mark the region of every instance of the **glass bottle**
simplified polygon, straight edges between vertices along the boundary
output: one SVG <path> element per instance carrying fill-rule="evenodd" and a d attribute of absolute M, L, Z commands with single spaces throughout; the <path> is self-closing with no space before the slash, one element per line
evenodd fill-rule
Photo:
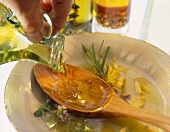
<path fill-rule="evenodd" d="M 93 4 L 94 8 L 94 12 L 95 16 L 93 18 L 93 32 L 104 32 L 108 33 L 121 34 L 125 35 L 128 32 L 129 26 L 131 2 L 131 0 L 93 0 L 94 2 Z"/>
<path fill-rule="evenodd" d="M 14 61 L 25 61 L 25 60 L 29 61 L 33 61 L 47 66 L 53 68 L 53 70 L 58 71 L 62 69 L 62 62 L 63 64 L 62 54 L 64 46 L 64 38 L 63 36 L 58 34 L 54 37 L 51 37 L 51 32 L 49 36 L 44 37 L 42 41 L 39 43 L 31 43 L 24 35 L 24 33 L 20 24 L 16 17 L 15 17 L 11 11 L 2 4 L 0 2 L 0 65 L 6 63 Z M 42 19 L 50 24 L 52 23 L 47 15 L 47 14 L 43 14 L 44 18 Z"/>
<path fill-rule="evenodd" d="M 66 22 L 65 25 L 61 31 L 63 33 L 66 35 L 67 35 L 83 32 L 91 32 L 92 22 L 91 24 L 92 20 L 92 0 L 72 0 L 72 6 L 71 10 L 69 14 Z"/>

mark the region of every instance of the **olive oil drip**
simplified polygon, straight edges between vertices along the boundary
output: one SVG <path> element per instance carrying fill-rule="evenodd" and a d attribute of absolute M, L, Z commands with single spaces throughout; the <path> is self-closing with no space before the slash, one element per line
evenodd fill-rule
<path fill-rule="evenodd" d="M 105 98 L 107 95 L 102 86 L 99 88 L 98 88 L 97 81 L 95 80 L 88 79 L 82 80 L 78 78 L 74 74 L 75 71 L 70 69 L 69 68 L 66 64 L 64 60 L 63 55 L 64 48 L 63 41 L 58 41 L 60 46 L 57 46 L 57 50 L 53 50 L 58 52 L 52 52 L 52 60 L 53 60 L 55 65 L 56 61 L 58 65 L 58 69 L 56 70 L 60 79 L 60 81 L 54 83 L 57 84 L 55 88 L 57 89 L 59 96 L 61 96 L 65 99 L 65 103 L 69 104 L 67 103 L 75 104 L 82 107 L 82 108 L 87 109 L 93 108 L 99 106 L 105 101 Z M 53 94 L 56 94 L 56 93 L 52 91 Z M 96 93 L 96 89 L 99 89 L 97 91 Z M 55 49 L 54 47 L 53 49 Z"/>
<path fill-rule="evenodd" d="M 80 107 L 86 109 L 98 108 L 98 106 L 102 106 L 99 104 L 103 104 L 105 101 L 106 97 L 108 97 L 108 93 L 103 89 L 105 89 L 101 84 L 99 88 L 98 80 L 95 79 L 90 77 L 85 77 L 84 71 L 82 71 L 80 72 L 77 68 L 72 68 L 72 67 L 65 64 L 65 61 L 63 61 L 63 55 L 60 55 L 60 57 L 58 56 L 60 59 L 62 63 L 61 67 L 62 71 L 57 72 L 57 77 L 58 75 L 59 79 L 57 79 L 53 86 L 55 86 L 54 90 L 51 91 L 54 96 L 58 97 L 58 96 L 62 97 L 64 103 L 70 104 L 76 104 L 77 107 Z M 108 53 L 109 47 L 108 47 L 105 52 L 103 60 L 101 65 L 104 65 L 106 58 L 106 57 Z M 86 53 L 87 48 L 84 47 L 85 53 Z M 99 54 L 102 47 L 102 42 L 99 52 Z M 76 74 L 77 70 L 79 71 L 78 74 L 77 72 Z"/>
<path fill-rule="evenodd" d="M 46 87 L 45 89 L 49 95 L 53 93 L 53 97 L 59 98 L 62 103 L 61 104 L 74 105 L 74 107 L 82 109 L 88 109 L 99 108 L 105 101 L 108 96 L 108 94 L 105 90 L 104 86 L 101 83 L 101 86 L 99 86 L 99 80 L 95 78 L 91 77 L 85 75 L 85 78 L 83 77 L 84 71 L 78 70 L 73 66 L 75 68 L 72 68 L 72 66 L 64 64 L 64 73 L 62 72 L 58 72 L 55 74 L 50 70 L 49 69 L 45 69 L 42 67 L 38 68 L 41 70 L 39 72 L 46 70 L 47 70 L 47 73 L 40 75 L 38 76 L 43 76 L 46 74 L 51 75 L 52 79 L 49 80 L 49 81 L 52 85 L 52 89 L 51 87 L 47 87 L 42 85 L 41 87 Z"/>
<path fill-rule="evenodd" d="M 76 99 L 78 95 L 77 93 L 77 89 L 76 86 L 71 85 L 71 80 L 69 80 L 68 75 L 68 69 L 66 63 L 65 65 L 65 61 L 62 65 L 62 71 L 59 72 L 59 77 L 61 78 L 63 85 L 64 89 L 60 90 L 60 94 L 67 99 Z"/>

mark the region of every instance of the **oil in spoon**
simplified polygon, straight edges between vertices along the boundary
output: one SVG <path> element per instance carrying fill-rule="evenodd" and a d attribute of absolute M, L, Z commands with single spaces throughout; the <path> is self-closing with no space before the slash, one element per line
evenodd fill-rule
<path fill-rule="evenodd" d="M 38 83 L 43 89 L 46 94 L 56 102 L 60 104 L 64 104 L 67 106 L 71 106 L 75 108 L 76 109 L 83 109 L 81 110 L 88 109 L 94 109 L 101 108 L 99 107 L 104 105 L 101 105 L 107 103 L 108 98 L 110 98 L 111 92 L 108 87 L 108 84 L 103 83 L 101 80 L 91 73 L 89 77 L 89 75 L 88 71 L 86 71 L 77 67 L 66 64 L 67 68 L 66 73 L 64 74 L 60 72 L 53 72 L 53 70 L 49 68 L 42 65 L 36 65 L 35 70 L 34 68 L 34 73 Z"/>
<path fill-rule="evenodd" d="M 58 85 L 57 88 L 62 86 L 63 88 L 58 92 L 60 92 L 60 96 L 61 95 L 67 99 L 76 99 L 78 95 L 77 92 L 77 85 L 74 85 L 70 79 L 69 81 L 68 74 L 68 69 L 66 64 L 64 62 L 62 66 L 63 67 L 62 70 L 62 72 L 59 72 L 59 76 L 62 82 L 61 83 L 63 84 Z M 58 82 L 57 84 L 59 84 Z"/>

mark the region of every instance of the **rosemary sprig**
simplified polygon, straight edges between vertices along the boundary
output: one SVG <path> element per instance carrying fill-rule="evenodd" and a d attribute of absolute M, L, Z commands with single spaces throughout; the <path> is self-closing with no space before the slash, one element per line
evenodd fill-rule
<path fill-rule="evenodd" d="M 108 46 L 104 52 L 103 55 L 101 53 L 104 41 L 102 41 L 102 42 L 99 49 L 97 54 L 96 54 L 94 46 L 94 43 L 92 43 L 91 47 L 89 49 L 87 48 L 82 44 L 82 47 L 83 51 L 86 55 L 88 59 L 89 59 L 95 70 L 97 75 L 102 78 L 105 79 L 104 74 L 104 68 L 105 64 L 109 51 L 110 47 Z"/>

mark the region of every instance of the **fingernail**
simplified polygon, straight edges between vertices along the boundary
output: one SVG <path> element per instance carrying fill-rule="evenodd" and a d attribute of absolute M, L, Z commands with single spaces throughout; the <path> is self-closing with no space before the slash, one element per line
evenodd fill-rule
<path fill-rule="evenodd" d="M 52 33 L 50 25 L 46 22 L 44 22 L 42 27 L 41 27 L 40 31 L 43 37 L 47 38 L 51 37 L 51 31 Z"/>
<path fill-rule="evenodd" d="M 43 2 L 47 4 L 52 2 L 50 1 L 52 0 L 43 0 Z"/>

